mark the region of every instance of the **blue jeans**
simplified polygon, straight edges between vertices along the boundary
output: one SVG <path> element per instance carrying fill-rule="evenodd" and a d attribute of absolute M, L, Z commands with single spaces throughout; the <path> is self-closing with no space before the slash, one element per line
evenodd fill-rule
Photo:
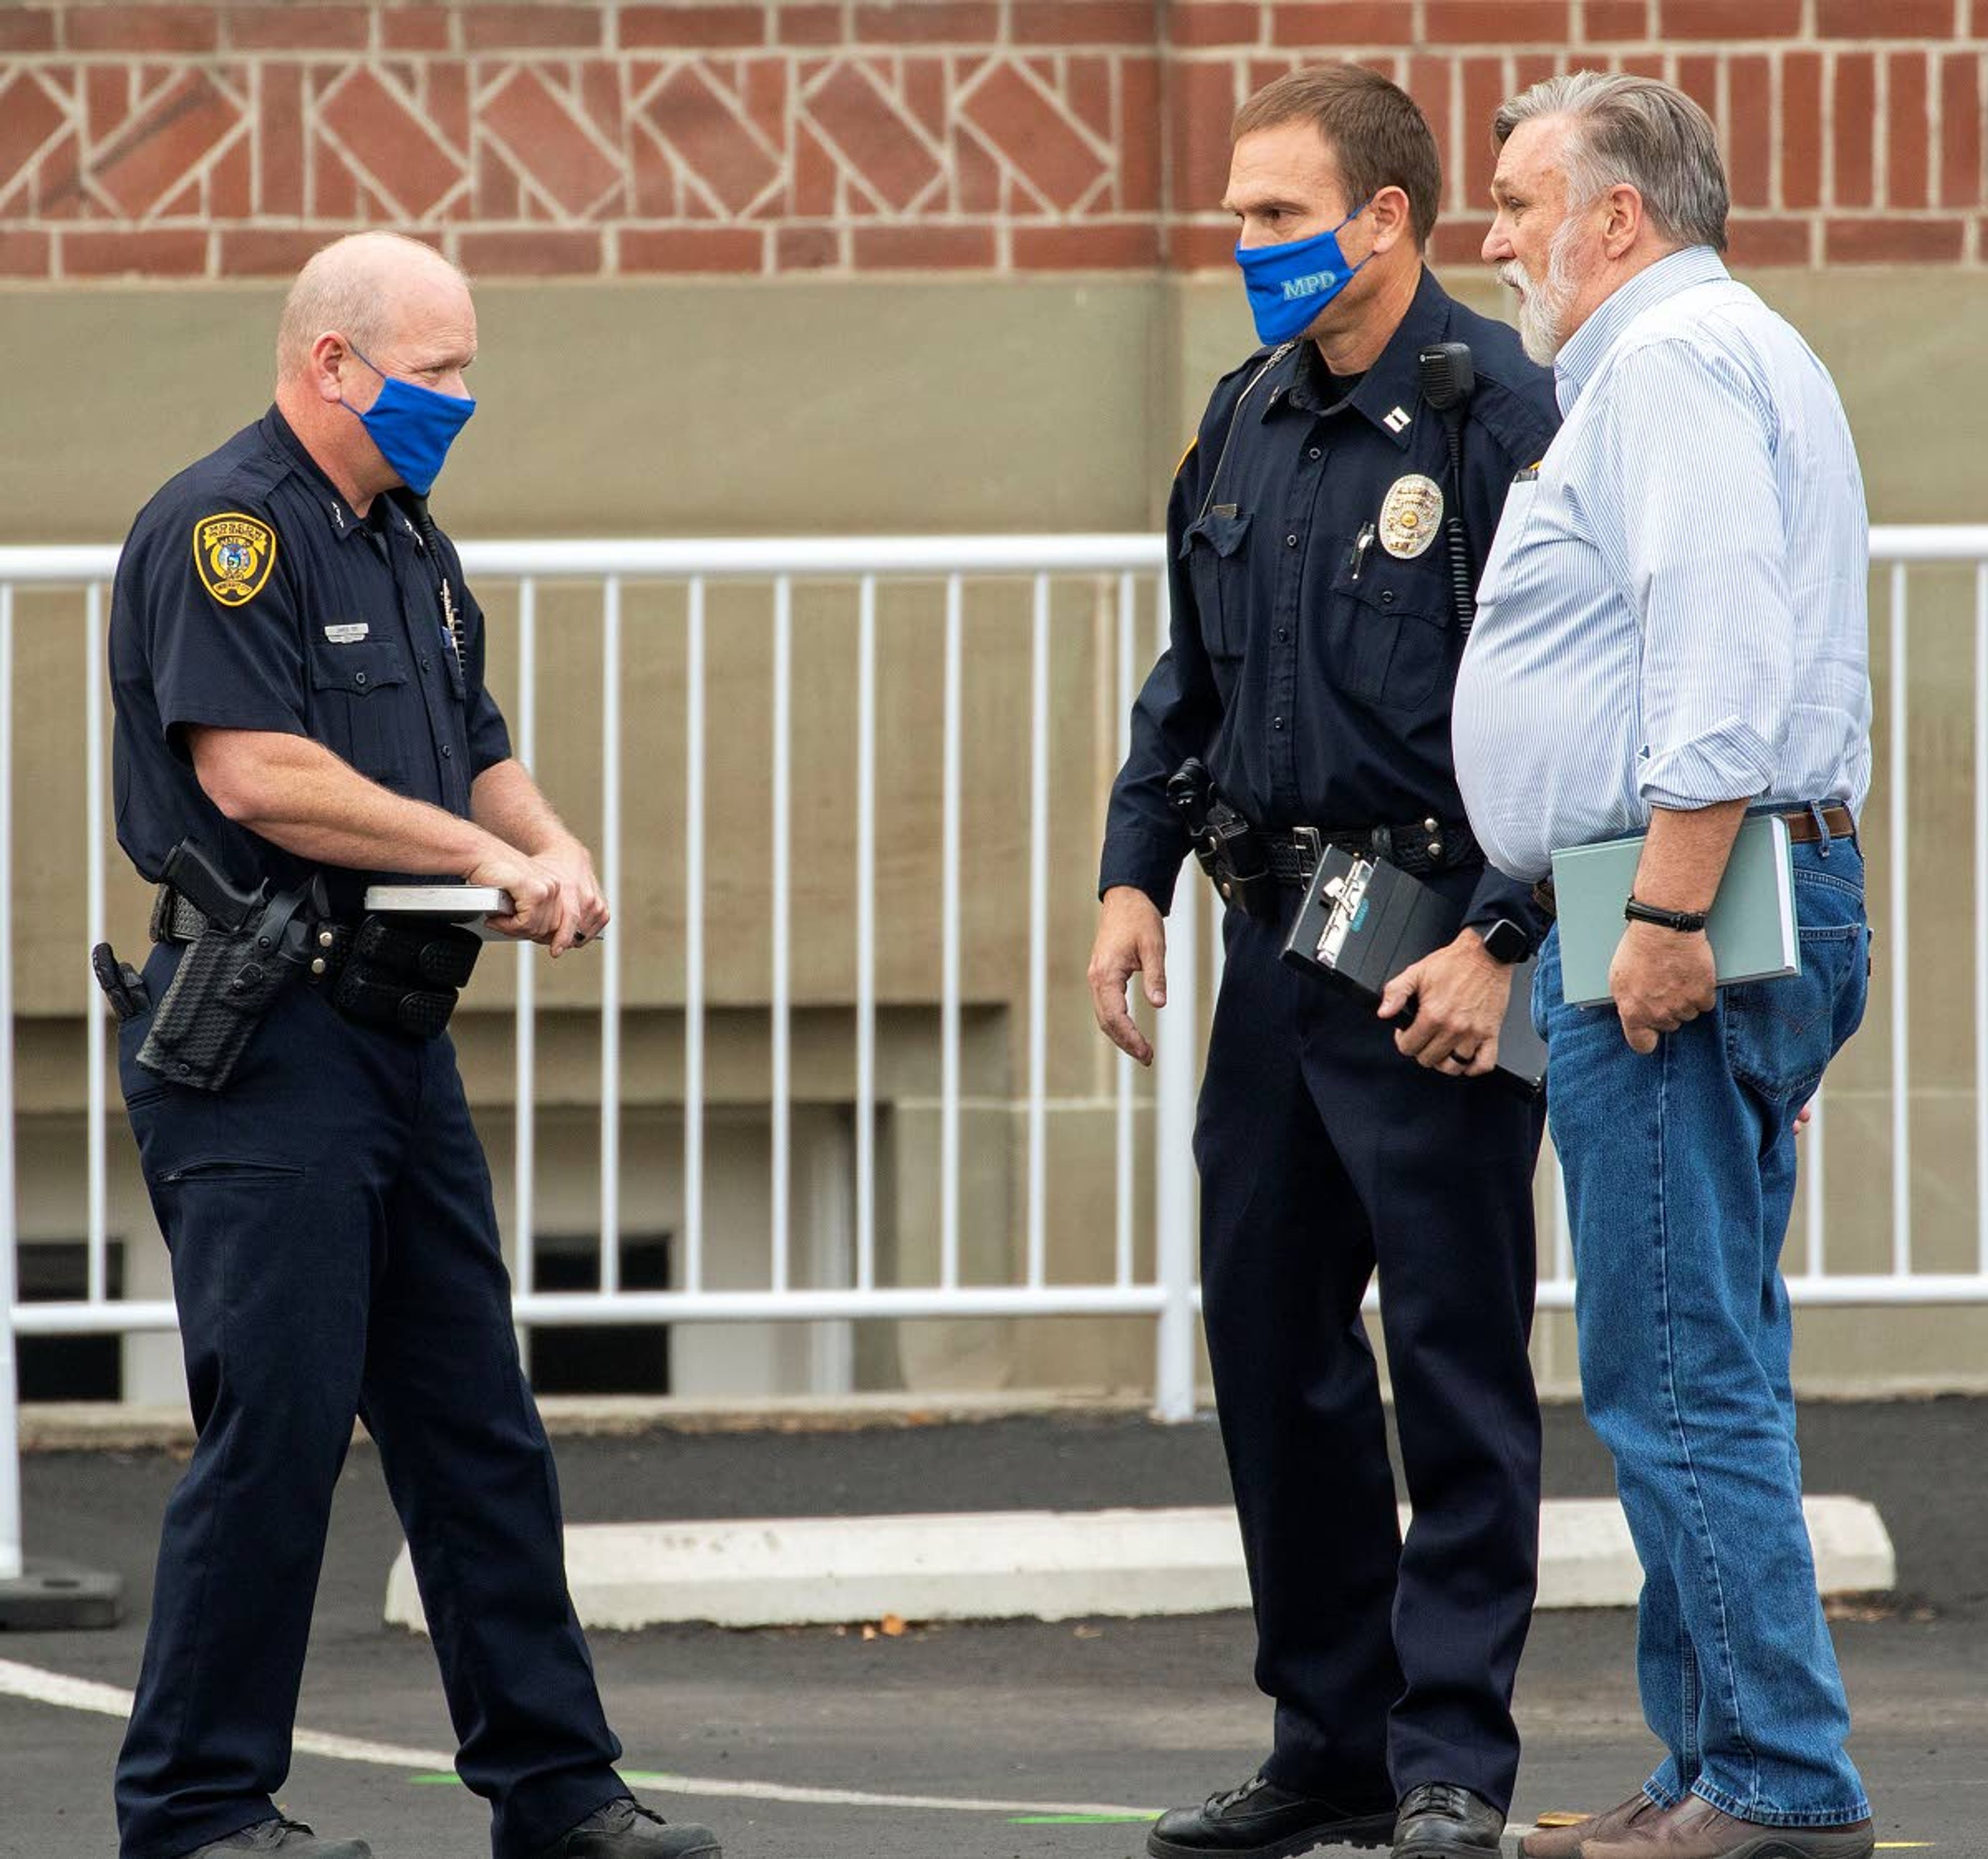
<path fill-rule="evenodd" d="M 1803 969 L 1800 977 L 1723 988 L 1716 1008 L 1636 1055 L 1610 1007 L 1573 1008 L 1563 1001 L 1557 932 L 1547 939 L 1534 984 L 1533 1017 L 1549 1043 L 1549 1123 L 1565 1173 L 1574 1244 L 1580 1364 L 1587 1417 L 1614 1458 L 1619 1492 L 1645 1576 L 1638 1620 L 1638 1678 L 1645 1721 L 1669 1752 L 1645 1788 L 1665 1807 L 1692 1791 L 1731 1816 L 1769 1825 L 1821 1827 L 1861 1820 L 1869 1811 L 1859 1776 L 1843 1749 L 1850 1722 L 1804 1522 L 1790 1372 L 1793 1326 L 1778 1261 L 1793 1202 L 1797 1151 L 1793 1121 L 1865 1011 L 1868 967 L 1862 859 L 1853 841 L 1793 848 Z"/>

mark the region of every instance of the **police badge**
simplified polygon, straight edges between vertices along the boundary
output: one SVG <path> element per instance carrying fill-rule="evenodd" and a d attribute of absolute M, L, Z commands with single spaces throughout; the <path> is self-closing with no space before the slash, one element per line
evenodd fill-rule
<path fill-rule="evenodd" d="M 1432 479 L 1415 473 L 1398 479 L 1386 494 L 1379 521 L 1379 538 L 1388 554 L 1405 560 L 1419 557 L 1434 543 L 1440 530 L 1444 503 L 1442 489 Z"/>
<path fill-rule="evenodd" d="M 277 541 L 272 530 L 261 520 L 240 513 L 226 513 L 201 520 L 194 527 L 193 554 L 198 574 L 209 594 L 224 607 L 238 608 L 251 601 L 265 584 L 274 564 Z"/>

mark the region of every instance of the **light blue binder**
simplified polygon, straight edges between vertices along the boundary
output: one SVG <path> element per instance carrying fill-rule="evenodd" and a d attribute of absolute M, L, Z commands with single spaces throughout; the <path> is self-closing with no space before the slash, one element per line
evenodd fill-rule
<path fill-rule="evenodd" d="M 1801 972 L 1788 823 L 1777 814 L 1748 814 L 1740 828 L 1706 923 L 1719 984 L 1790 977 Z M 1639 835 L 1554 851 L 1552 859 L 1565 1001 L 1570 1005 L 1591 1006 L 1610 1001 L 1609 967 L 1625 928 L 1623 909 L 1632 890 L 1645 841 Z"/>

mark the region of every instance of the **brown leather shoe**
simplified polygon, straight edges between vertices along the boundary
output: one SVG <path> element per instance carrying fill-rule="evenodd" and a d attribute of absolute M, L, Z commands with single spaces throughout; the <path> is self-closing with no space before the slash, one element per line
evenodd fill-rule
<path fill-rule="evenodd" d="M 1588 1839 L 1580 1847 L 1581 1859 L 1869 1859 L 1875 1845 L 1873 1822 L 1868 1819 L 1851 1824 L 1821 1827 L 1779 1827 L 1743 1821 L 1726 1815 L 1696 1795 L 1688 1795 L 1676 1807 L 1604 1840 Z"/>
<path fill-rule="evenodd" d="M 1607 1838 L 1635 1824 L 1638 1820 L 1655 1817 L 1663 1811 L 1640 1789 L 1634 1796 L 1600 1815 L 1587 1817 L 1572 1824 L 1540 1828 L 1525 1837 L 1520 1849 L 1524 1859 L 1584 1859 L 1585 1840 Z"/>

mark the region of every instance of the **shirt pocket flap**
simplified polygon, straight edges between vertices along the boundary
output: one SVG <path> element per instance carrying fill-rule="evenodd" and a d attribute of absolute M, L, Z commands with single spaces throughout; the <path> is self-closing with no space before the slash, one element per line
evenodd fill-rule
<path fill-rule="evenodd" d="M 309 676 L 313 688 L 322 690 L 337 690 L 361 696 L 385 687 L 404 684 L 407 673 L 398 643 L 382 640 L 326 645 L 313 650 Z"/>
<path fill-rule="evenodd" d="M 1232 557 L 1242 547 L 1252 523 L 1253 513 L 1216 510 L 1199 520 L 1185 530 L 1181 550 L 1182 556 L 1188 555 L 1197 538 L 1206 540 L 1222 559 Z"/>
<path fill-rule="evenodd" d="M 1422 557 L 1405 561 L 1371 548 L 1356 568 L 1351 563 L 1343 563 L 1336 577 L 1335 591 L 1358 601 L 1391 619 L 1413 618 L 1432 625 L 1447 626 L 1453 618 L 1453 597 L 1433 549 Z"/>

